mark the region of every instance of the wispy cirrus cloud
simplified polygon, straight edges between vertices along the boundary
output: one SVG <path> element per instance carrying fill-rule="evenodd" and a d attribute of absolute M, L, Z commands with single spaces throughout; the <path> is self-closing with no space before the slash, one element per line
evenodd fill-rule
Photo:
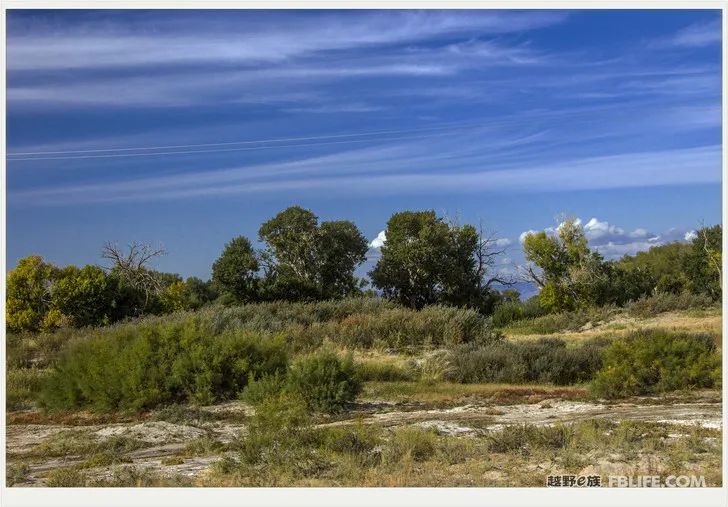
<path fill-rule="evenodd" d="M 73 185 L 13 192 L 13 203 L 29 205 L 64 205 L 88 202 L 136 201 L 226 196 L 254 193 L 292 191 L 319 194 L 336 191 L 337 195 L 403 195 L 446 191 L 456 193 L 481 192 L 547 192 L 571 190 L 606 189 L 718 183 L 721 177 L 721 146 L 712 146 L 567 160 L 556 163 L 501 169 L 496 166 L 485 168 L 477 164 L 466 170 L 448 170 L 436 159 L 416 171 L 402 172 L 403 161 L 412 159 L 412 150 L 423 150 L 423 144 L 408 145 L 373 148 L 279 164 L 268 164 L 215 171 L 191 172 L 161 177 L 114 181 L 90 185 Z M 369 169 L 377 165 L 380 173 L 372 173 Z"/>
<path fill-rule="evenodd" d="M 649 45 L 654 48 L 694 48 L 720 44 L 722 40 L 722 29 L 720 16 L 718 19 L 691 24 L 679 30 L 673 35 L 669 37 L 665 37 L 654 40 Z"/>
<path fill-rule="evenodd" d="M 493 35 L 524 31 L 560 23 L 566 19 L 567 13 L 555 11 L 539 12 L 487 11 L 462 12 L 458 11 L 385 11 L 359 15 L 343 13 L 318 15 L 308 23 L 301 23 L 300 19 L 275 16 L 275 24 L 265 23 L 270 14 L 259 13 L 258 18 L 242 18 L 234 14 L 205 21 L 194 15 L 179 15 L 165 22 L 156 20 L 154 12 L 148 15 L 149 19 L 130 23 L 87 23 L 64 29 L 41 27 L 40 31 L 28 26 L 16 28 L 11 34 L 8 45 L 8 67 L 9 71 L 129 67 L 149 65 L 170 65 L 219 63 L 226 64 L 253 64 L 263 62 L 280 62 L 321 52 L 347 50 L 376 46 L 412 43 L 432 37 L 450 35 Z M 496 46 L 490 46 L 491 56 L 499 51 Z M 190 22 L 195 26 L 194 35 L 190 35 Z"/>

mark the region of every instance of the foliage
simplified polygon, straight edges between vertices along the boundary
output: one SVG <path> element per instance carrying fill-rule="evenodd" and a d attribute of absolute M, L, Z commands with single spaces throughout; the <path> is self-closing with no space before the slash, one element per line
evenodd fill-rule
<path fill-rule="evenodd" d="M 341 360 L 333 351 L 324 350 L 316 354 L 302 358 L 291 367 L 288 378 L 288 390 L 302 398 L 309 409 L 317 411 L 331 413 L 340 411 L 348 404 L 352 402 L 361 390 L 361 383 L 357 377 L 352 357 L 348 355 Z"/>
<path fill-rule="evenodd" d="M 277 395 L 263 399 L 256 407 L 255 413 L 248 426 L 248 431 L 239 443 L 241 460 L 245 463 L 251 464 L 264 463 L 294 463 L 301 458 L 301 451 L 307 451 L 303 448 L 304 436 L 309 430 L 310 420 L 305 403 L 299 398 L 290 394 L 281 392 Z"/>
<path fill-rule="evenodd" d="M 442 346 L 475 341 L 486 342 L 499 339 L 500 335 L 489 328 L 486 318 L 476 311 L 442 306 L 426 307 L 419 311 L 403 308 L 385 300 L 370 298 L 352 298 L 339 301 L 330 301 L 311 303 L 275 302 L 244 305 L 232 308 L 212 308 L 202 311 L 201 315 L 210 321 L 213 329 L 248 329 L 263 332 L 281 332 L 296 349 L 314 349 L 328 341 L 352 348 L 363 349 L 375 348 L 402 349 L 427 346 Z"/>
<path fill-rule="evenodd" d="M 49 373 L 48 369 L 34 368 L 8 368 L 6 376 L 6 408 L 9 410 L 18 410 L 31 407 L 37 394 Z"/>
<path fill-rule="evenodd" d="M 65 410 L 84 407 L 95 411 L 140 410 L 164 403 L 191 402 L 203 404 L 232 398 L 238 394 L 250 379 L 285 369 L 287 361 L 282 341 L 248 332 L 232 331 L 215 334 L 196 317 L 177 322 L 165 323 L 144 323 L 137 326 L 124 326 L 94 334 L 71 345 L 56 364 L 41 393 L 41 401 L 44 407 L 53 410 Z"/>
<path fill-rule="evenodd" d="M 415 427 L 403 427 L 395 429 L 383 457 L 383 462 L 396 463 L 403 460 L 410 460 L 416 462 L 421 462 L 425 461 L 433 456 L 437 449 L 437 435 L 434 430 Z"/>
<path fill-rule="evenodd" d="M 722 226 L 718 224 L 711 227 L 704 227 L 696 232 L 696 236 L 692 242 L 689 254 L 685 257 L 685 272 L 687 276 L 689 289 L 693 292 L 705 294 L 716 300 L 721 299 L 722 269 Z"/>
<path fill-rule="evenodd" d="M 58 271 L 56 278 L 51 288 L 51 307 L 71 319 L 72 324 L 77 327 L 109 324 L 113 297 L 106 273 L 100 267 L 87 265 L 82 268 L 69 266 Z"/>
<path fill-rule="evenodd" d="M 18 261 L 16 267 L 8 273 L 6 283 L 6 325 L 9 332 L 28 331 L 37 331 L 50 307 L 50 289 L 57 272 L 57 268 L 46 262 L 39 256 L 28 256 Z"/>
<path fill-rule="evenodd" d="M 492 315 L 492 324 L 496 327 L 503 327 L 515 321 L 526 319 L 531 319 L 545 315 L 547 313 L 547 309 L 541 306 L 538 295 L 522 302 L 517 300 L 513 301 L 505 301 L 496 306 L 495 310 Z"/>
<path fill-rule="evenodd" d="M 570 348 L 563 340 L 555 338 L 542 338 L 535 341 L 501 342 L 483 346 L 466 345 L 455 348 L 452 355 L 452 367 L 448 378 L 459 382 L 468 383 L 497 382 L 502 383 L 520 383 L 527 382 L 565 385 L 585 382 L 591 379 L 601 366 L 601 353 L 605 344 L 599 340 L 592 340 Z"/>
<path fill-rule="evenodd" d="M 644 330 L 614 341 L 605 349 L 603 357 L 603 366 L 597 374 L 591 386 L 595 395 L 606 398 L 617 398 L 635 395 L 652 394 L 680 389 L 716 387 L 720 386 L 721 359 L 716 346 L 715 340 L 712 336 L 704 334 L 675 333 L 663 330 Z"/>
<path fill-rule="evenodd" d="M 627 308 L 630 314 L 637 317 L 646 318 L 655 316 L 665 312 L 698 308 L 705 308 L 714 304 L 713 300 L 706 294 L 695 294 L 688 292 L 682 292 L 677 294 L 668 292 L 658 292 L 653 295 L 648 297 L 643 297 L 629 304 Z"/>
<path fill-rule="evenodd" d="M 547 314 L 538 317 L 530 318 L 514 321 L 509 324 L 505 328 L 509 334 L 527 334 L 525 335 L 551 334 L 562 331 L 580 331 L 584 326 L 595 325 L 606 320 L 617 311 L 617 307 L 610 305 L 583 308 L 578 310 Z"/>
<path fill-rule="evenodd" d="M 337 298 L 353 294 L 359 290 L 359 283 L 353 274 L 356 267 L 364 261 L 367 250 L 367 241 L 355 225 L 347 221 L 335 221 L 318 223 L 318 217 L 310 211 L 293 205 L 261 225 L 258 236 L 267 246 L 262 255 L 265 273 L 263 298 L 308 301 L 329 298 Z"/>
<path fill-rule="evenodd" d="M 471 225 L 449 224 L 433 211 L 406 212 L 394 213 L 387 223 L 385 244 L 381 248 L 381 257 L 370 274 L 373 285 L 382 291 L 383 295 L 411 308 L 421 308 L 428 305 L 441 304 L 479 308 L 492 305 L 490 285 L 495 279 L 484 281 L 484 277 L 496 252 L 488 251 L 489 242 Z"/>
<path fill-rule="evenodd" d="M 218 293 L 211 281 L 206 282 L 196 277 L 188 277 L 185 282 L 187 293 L 189 297 L 189 308 L 193 309 L 197 309 L 213 301 L 218 297 Z"/>
<path fill-rule="evenodd" d="M 540 275 L 530 268 L 529 272 L 533 281 L 541 288 L 539 299 L 542 306 L 553 312 L 572 310 L 581 307 L 603 304 L 608 302 L 610 272 L 609 264 L 604 262 L 600 254 L 589 250 L 583 228 L 577 220 L 569 219 L 561 223 L 551 235 L 544 231 L 530 233 L 525 236 L 523 243 L 525 258 L 540 268 Z"/>
<path fill-rule="evenodd" d="M 540 427 L 526 424 L 520 425 L 510 425 L 488 435 L 488 449 L 493 452 L 502 453 L 515 452 L 523 454 L 528 454 L 537 449 L 561 449 L 566 447 L 574 440 L 574 428 L 565 425 L 545 426 Z"/>
<path fill-rule="evenodd" d="M 221 292 L 231 294 L 238 302 L 246 302 L 256 299 L 257 285 L 255 275 L 259 268 L 258 258 L 249 240 L 243 236 L 239 236 L 227 243 L 221 255 L 214 263 L 212 267 L 212 281 Z"/>
<path fill-rule="evenodd" d="M 190 297 L 187 285 L 181 281 L 176 281 L 167 286 L 160 296 L 162 306 L 166 312 L 172 312 L 186 310 L 191 308 Z"/>

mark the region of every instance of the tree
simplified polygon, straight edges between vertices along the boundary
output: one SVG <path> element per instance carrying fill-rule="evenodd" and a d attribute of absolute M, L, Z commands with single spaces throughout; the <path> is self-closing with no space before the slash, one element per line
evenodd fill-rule
<path fill-rule="evenodd" d="M 319 238 L 316 244 L 317 269 L 318 273 L 317 281 L 323 298 L 337 298 L 357 293 L 360 288 L 360 283 L 354 275 L 354 271 L 358 265 L 365 261 L 369 243 L 356 226 L 351 221 L 328 221 L 321 224 L 318 233 Z"/>
<path fill-rule="evenodd" d="M 239 302 L 251 301 L 255 299 L 257 287 L 256 282 L 256 274 L 259 268 L 258 258 L 249 240 L 243 236 L 239 236 L 227 243 L 221 255 L 212 266 L 212 280 L 214 284 L 222 292 L 230 294 Z"/>
<path fill-rule="evenodd" d="M 218 295 L 213 283 L 209 281 L 206 282 L 196 277 L 188 277 L 185 283 L 189 295 L 190 305 L 191 309 L 197 309 L 214 300 Z"/>
<path fill-rule="evenodd" d="M 91 265 L 87 265 L 82 268 L 74 266 L 69 266 L 60 270 L 51 288 L 51 306 L 65 316 L 69 318 L 73 326 L 93 326 L 110 323 L 112 315 L 113 296 L 107 275 L 101 268 Z"/>
<path fill-rule="evenodd" d="M 190 294 L 187 286 L 183 281 L 179 280 L 167 286 L 160 296 L 160 302 L 164 312 L 172 312 L 186 310 L 191 308 Z"/>
<path fill-rule="evenodd" d="M 318 218 L 312 211 L 293 205 L 260 226 L 259 237 L 267 246 L 261 256 L 265 272 L 264 285 L 266 297 L 271 299 L 312 300 L 341 297 L 358 291 L 358 282 L 354 276 L 355 268 L 364 261 L 367 249 L 367 240 L 351 221 L 334 221 L 318 223 Z"/>
<path fill-rule="evenodd" d="M 122 318 L 130 315 L 137 316 L 145 313 L 156 304 L 161 293 L 171 281 L 165 280 L 162 275 L 150 268 L 151 262 L 156 258 L 166 254 L 164 248 L 136 242 L 131 243 L 125 252 L 117 244 L 108 242 L 103 246 L 101 257 L 112 262 L 107 268 L 115 286 L 116 299 L 114 304 L 117 317 Z"/>
<path fill-rule="evenodd" d="M 609 266 L 598 252 L 593 252 L 589 250 L 583 228 L 575 219 L 567 219 L 562 222 L 554 233 L 550 235 L 543 231 L 529 234 L 524 238 L 523 247 L 526 260 L 533 263 L 526 268 L 528 278 L 541 288 L 539 295 L 540 304 L 552 311 L 561 311 L 594 304 L 603 304 L 609 296 Z"/>
<path fill-rule="evenodd" d="M 501 279 L 497 277 L 487 277 L 499 252 L 492 250 L 493 239 L 486 237 L 473 226 L 447 222 L 433 211 L 407 212 L 394 213 L 387 223 L 386 236 L 387 240 L 381 249 L 381 257 L 375 267 L 370 273 L 373 285 L 381 290 L 385 296 L 413 308 L 420 308 L 426 305 L 440 303 L 483 309 L 492 291 L 490 286 Z"/>
<path fill-rule="evenodd" d="M 29 331 L 38 331 L 50 307 L 51 295 L 51 287 L 57 272 L 57 268 L 51 264 L 43 261 L 42 257 L 34 255 L 20 259 L 15 268 L 8 273 L 6 283 L 6 327 L 10 332 Z"/>
<path fill-rule="evenodd" d="M 692 292 L 706 294 L 716 300 L 720 299 L 722 292 L 722 226 L 718 224 L 710 227 L 703 227 L 698 230 L 690 246 L 690 251 L 684 260 L 684 268 L 688 281 L 688 286 Z"/>

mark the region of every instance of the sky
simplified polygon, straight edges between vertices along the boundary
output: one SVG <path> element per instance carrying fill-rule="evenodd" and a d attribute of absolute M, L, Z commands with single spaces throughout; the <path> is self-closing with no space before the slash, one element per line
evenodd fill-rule
<path fill-rule="evenodd" d="M 37 254 L 58 265 L 99 263 L 103 242 L 163 244 L 168 253 L 156 263 L 157 269 L 208 279 L 211 265 L 231 238 L 243 234 L 255 242 L 260 224 L 291 204 L 310 208 L 322 220 L 353 220 L 372 244 L 362 275 L 376 263 L 388 218 L 396 211 L 430 209 L 464 223 L 483 223 L 506 252 L 498 261 L 501 272 L 516 272 L 523 261 L 520 241 L 526 231 L 553 230 L 565 216 L 580 218 L 591 246 L 610 259 L 661 244 L 689 239 L 696 227 L 721 221 L 721 15 L 719 10 L 531 11 L 7 11 L 7 270 L 25 255 Z"/>

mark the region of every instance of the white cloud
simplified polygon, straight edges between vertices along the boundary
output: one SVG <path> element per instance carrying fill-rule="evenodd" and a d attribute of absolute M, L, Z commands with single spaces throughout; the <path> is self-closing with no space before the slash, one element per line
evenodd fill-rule
<path fill-rule="evenodd" d="M 592 240 L 598 239 L 607 236 L 620 236 L 624 235 L 624 231 L 622 228 L 612 225 L 605 221 L 600 221 L 596 218 L 592 218 L 584 225 L 584 229 L 587 239 Z"/>
<path fill-rule="evenodd" d="M 504 247 L 508 246 L 512 244 L 511 240 L 507 238 L 500 238 L 495 241 L 495 245 L 499 247 Z"/>
<path fill-rule="evenodd" d="M 375 249 L 379 249 L 383 246 L 386 241 L 386 231 L 380 231 L 377 236 L 377 237 L 372 240 L 369 244 L 369 247 Z"/>
<path fill-rule="evenodd" d="M 94 68 L 113 68 L 165 64 L 253 64 L 261 62 L 282 62 L 326 51 L 359 49 L 379 45 L 406 44 L 444 35 L 466 36 L 518 32 L 559 23 L 567 17 L 566 13 L 548 12 L 523 12 L 389 11 L 362 14 L 346 13 L 319 14 L 316 20 L 304 22 L 296 18 L 277 18 L 275 23 L 251 17 L 234 16 L 227 20 L 183 16 L 161 19 L 150 14 L 148 21 L 132 24 L 120 24 L 108 19 L 62 31 L 56 26 L 52 32 L 46 27 L 32 26 L 23 33 L 12 33 L 7 42 L 7 66 L 9 70 L 40 70 Z M 187 27 L 193 23 L 196 28 L 193 35 Z"/>
<path fill-rule="evenodd" d="M 695 231 L 686 231 L 685 229 L 671 228 L 659 234 L 652 233 L 645 228 L 639 227 L 628 233 L 622 228 L 594 217 L 583 225 L 585 235 L 591 248 L 601 253 L 605 258 L 614 259 L 627 255 L 633 255 L 640 251 L 646 251 L 653 247 L 676 241 L 689 241 L 694 237 Z M 563 221 L 557 228 L 551 227 L 542 230 L 552 236 L 563 225 Z M 527 234 L 537 231 L 529 230 L 521 234 L 521 244 Z M 576 222 L 582 223 L 577 217 Z"/>
<path fill-rule="evenodd" d="M 66 203 L 177 199 L 197 196 L 206 197 L 292 190 L 311 193 L 322 193 L 336 190 L 339 195 L 357 196 L 382 195 L 411 195 L 434 192 L 470 193 L 475 192 L 517 193 L 645 187 L 707 183 L 719 183 L 721 178 L 721 150 L 719 145 L 641 153 L 632 153 L 551 163 L 546 165 L 531 165 L 527 162 L 511 168 L 484 167 L 480 156 L 460 152 L 467 143 L 452 136 L 439 135 L 440 139 L 393 144 L 380 141 L 380 145 L 364 149 L 343 151 L 329 155 L 225 169 L 190 170 L 167 176 L 120 179 L 89 185 L 79 184 L 54 186 L 16 192 L 12 196 L 14 204 L 33 205 L 56 205 Z"/>
<path fill-rule="evenodd" d="M 522 232 L 519 237 L 519 241 L 522 245 L 524 242 L 527 235 L 532 234 L 539 232 L 540 231 L 532 230 L 528 230 L 523 232 Z"/>
<path fill-rule="evenodd" d="M 714 44 L 720 44 L 722 29 L 720 16 L 716 16 L 718 18 L 711 21 L 691 24 L 677 31 L 672 37 L 660 39 L 651 43 L 651 47 L 662 48 L 678 47 L 685 48 L 689 48 L 702 47 Z"/>
<path fill-rule="evenodd" d="M 694 240 L 698 237 L 697 232 L 698 231 L 693 230 L 687 231 L 684 236 L 684 240 L 690 242 Z"/>

